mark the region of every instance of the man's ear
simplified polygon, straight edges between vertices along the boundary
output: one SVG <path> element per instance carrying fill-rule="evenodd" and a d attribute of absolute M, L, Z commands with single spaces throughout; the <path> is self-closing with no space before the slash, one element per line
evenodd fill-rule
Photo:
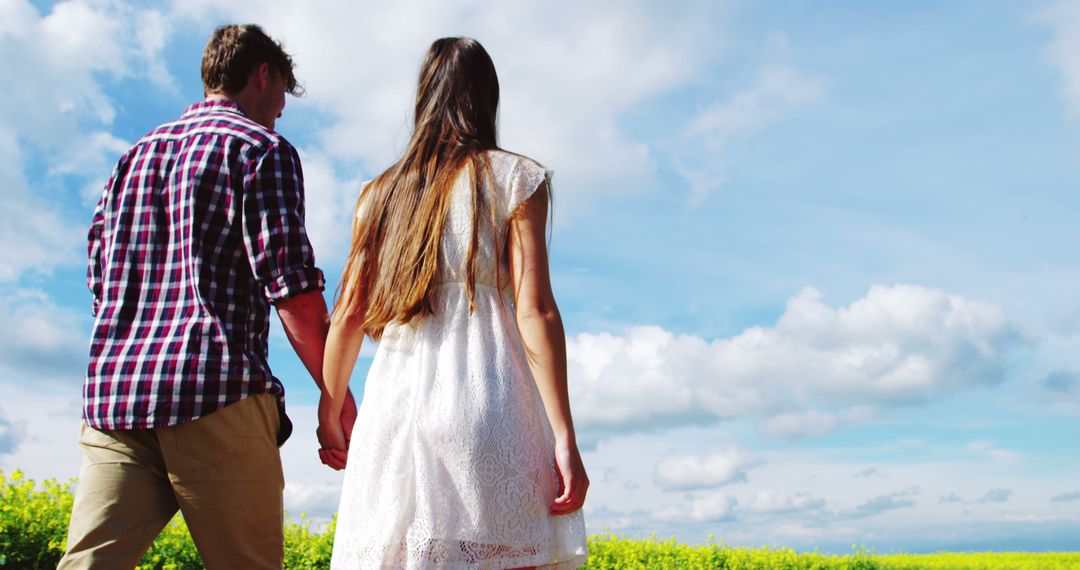
<path fill-rule="evenodd" d="M 270 75 L 271 71 L 268 63 L 261 63 L 255 71 L 255 85 L 259 91 L 266 89 L 269 84 L 271 78 Z"/>

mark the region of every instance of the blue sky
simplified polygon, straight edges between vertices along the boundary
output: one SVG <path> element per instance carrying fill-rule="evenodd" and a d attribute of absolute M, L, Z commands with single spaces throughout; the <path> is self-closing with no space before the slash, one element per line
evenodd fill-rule
<path fill-rule="evenodd" d="M 89 324 L 83 241 L 94 199 L 117 157 L 138 137 L 201 96 L 197 60 L 212 26 L 229 21 L 258 21 L 293 52 L 309 95 L 290 101 L 277 128 L 301 150 L 307 177 L 311 233 L 319 262 L 335 285 L 347 244 L 351 207 L 361 183 L 389 164 L 404 142 L 416 68 L 432 38 L 472 34 L 490 50 L 502 82 L 501 142 L 555 170 L 554 283 L 567 328 L 572 401 L 594 484 L 586 510 L 590 531 L 670 535 L 695 543 L 712 533 L 734 544 L 776 544 L 844 552 L 855 542 L 880 549 L 1080 549 L 1080 463 L 1076 442 L 1080 397 L 1080 265 L 1076 263 L 1080 127 L 1080 7 L 1069 2 L 687 2 L 661 8 L 651 3 L 491 2 L 316 3 L 302 10 L 289 2 L 41 3 L 1 0 L 0 33 L 5 103 L 0 110 L 0 191 L 8 206 L 0 215 L 0 312 L 11 326 L 0 342 L 0 469 L 22 468 L 35 478 L 76 475 L 78 402 Z M 287 384 L 297 433 L 284 449 L 289 510 L 327 518 L 336 506 L 340 476 L 317 464 L 313 435 L 316 392 L 278 329 L 270 363 Z M 352 382 L 358 392 L 372 353 L 369 347 Z"/>

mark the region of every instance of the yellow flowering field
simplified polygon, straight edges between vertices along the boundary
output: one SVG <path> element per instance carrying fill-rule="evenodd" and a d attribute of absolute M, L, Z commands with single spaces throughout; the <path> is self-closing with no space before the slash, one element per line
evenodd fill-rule
<path fill-rule="evenodd" d="M 720 544 L 688 545 L 669 539 L 619 537 L 611 533 L 590 536 L 588 569 L 627 569 L 828 570 L 912 570 L 919 569 L 962 570 L 1058 570 L 1080 568 L 1080 553 L 946 553 L 926 555 L 878 554 L 857 551 L 846 555 L 829 555 L 817 553 L 801 553 L 785 548 L 742 548 Z M 0 469 L 0 569 L 21 569 L 54 568 L 64 549 L 67 523 L 72 503 L 71 486 L 51 480 L 38 484 L 27 479 L 18 470 L 8 473 Z M 316 529 L 302 516 L 299 523 L 288 522 L 285 531 L 285 567 L 289 569 L 329 568 L 335 523 Z M 140 562 L 139 569 L 187 570 L 203 568 L 182 518 L 176 517 L 166 528 Z"/>

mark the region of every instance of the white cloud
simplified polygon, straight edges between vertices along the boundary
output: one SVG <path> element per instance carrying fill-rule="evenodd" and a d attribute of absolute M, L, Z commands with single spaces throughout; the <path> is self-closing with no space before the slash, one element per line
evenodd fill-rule
<path fill-rule="evenodd" d="M 951 494 L 939 496 L 938 503 L 943 504 L 962 503 L 963 499 L 954 493 L 949 493 Z"/>
<path fill-rule="evenodd" d="M 0 192 L 5 208 L 0 214 L 0 243 L 5 244 L 0 257 L 0 282 L 14 280 L 27 271 L 47 272 L 56 266 L 77 261 L 78 244 L 90 219 L 72 219 L 52 193 L 56 184 L 43 184 L 44 174 L 29 178 L 27 172 L 82 178 L 82 195 L 98 193 L 119 153 L 126 149 L 126 143 L 107 131 L 117 114 L 113 100 L 105 94 L 102 81 L 147 74 L 158 86 L 172 85 L 161 56 L 167 30 L 160 13 L 117 2 L 96 2 L 73 0 L 57 3 L 44 16 L 24 0 L 12 0 L 0 6 L 0 50 L 6 57 L 0 72 L 0 81 L 7 87 L 0 113 L 0 170 L 5 183 Z"/>
<path fill-rule="evenodd" d="M 4 14 L 6 25 L 0 31 L 0 50 L 6 54 L 0 77 L 11 88 L 5 92 L 5 104 L 0 111 L 0 125 L 15 129 L 21 139 L 46 148 L 74 149 L 79 146 L 86 126 L 108 126 L 116 116 L 115 103 L 104 93 L 101 78 L 122 78 L 147 73 L 164 83 L 170 82 L 160 56 L 165 44 L 165 24 L 159 13 L 118 2 L 94 2 L 71 0 L 53 5 L 50 12 L 42 16 L 27 2 L 15 0 L 5 3 Z"/>
<path fill-rule="evenodd" d="M 879 474 L 878 468 L 873 467 L 865 468 L 852 476 L 858 478 L 866 478 L 875 476 Z"/>
<path fill-rule="evenodd" d="M 1054 39 L 1047 48 L 1047 54 L 1052 64 L 1056 66 L 1062 77 L 1062 93 L 1066 107 L 1068 117 L 1074 120 L 1080 118 L 1080 61 L 1075 55 L 1080 52 L 1080 3 L 1068 0 L 1059 0 L 1047 6 L 1036 15 L 1036 19 L 1053 29 Z"/>
<path fill-rule="evenodd" d="M 1057 370 L 1048 374 L 1042 379 L 1040 383 L 1044 389 L 1058 397 L 1071 394 L 1080 388 L 1080 374 L 1070 370 Z"/>
<path fill-rule="evenodd" d="M 9 454 L 15 451 L 20 444 L 26 439 L 27 433 L 27 423 L 25 420 L 15 421 L 11 421 L 0 409 L 0 455 Z"/>
<path fill-rule="evenodd" d="M 1007 501 L 1015 494 L 1012 490 L 1004 488 L 994 488 L 985 493 L 978 501 L 982 503 L 1002 503 Z"/>
<path fill-rule="evenodd" d="M 650 145 L 626 132 L 621 123 L 624 113 L 655 97 L 699 81 L 706 63 L 721 53 L 727 9 L 724 3 L 697 1 L 671 8 L 641 1 L 607 4 L 554 1 L 448 3 L 428 0 L 406 4 L 366 2 L 329 2 L 312 11 L 282 0 L 277 2 L 177 3 L 177 16 L 201 22 L 256 17 L 270 34 L 283 39 L 298 63 L 297 73 L 305 83 L 309 94 L 297 104 L 311 106 L 330 117 L 326 127 L 318 129 L 319 150 L 333 158 L 361 162 L 370 175 L 388 166 L 407 141 L 418 67 L 428 45 L 442 35 L 470 35 L 480 40 L 492 56 L 501 80 L 500 143 L 511 150 L 529 154 L 557 172 L 555 187 L 562 213 L 577 211 L 595 199 L 642 187 L 652 180 L 656 158 Z"/>
<path fill-rule="evenodd" d="M 790 493 L 765 490 L 758 492 L 753 498 L 740 508 L 751 513 L 768 514 L 788 513 L 813 510 L 819 511 L 826 509 L 826 501 L 820 498 L 816 498 L 807 493 Z"/>
<path fill-rule="evenodd" d="M 81 421 L 81 387 L 77 384 L 63 384 L 21 379 L 13 382 L 8 378 L 2 378 L 0 384 L 4 399 L 4 418 L 21 432 L 20 444 L 0 456 L 0 467 L 7 471 L 18 469 L 24 472 L 28 478 L 37 480 L 53 478 L 65 481 L 77 475 L 82 455 L 77 443 Z"/>
<path fill-rule="evenodd" d="M 1015 463 L 1022 459 L 1023 455 L 1021 453 L 1011 450 L 1001 449 L 994 446 L 992 442 L 984 440 L 976 440 L 968 443 L 965 449 L 970 452 L 985 456 L 998 461 L 1009 463 Z"/>
<path fill-rule="evenodd" d="M 853 509 L 842 514 L 847 518 L 861 518 L 870 517 L 881 513 L 898 509 L 914 507 L 916 503 L 913 497 L 919 495 L 920 491 L 918 485 L 905 490 L 875 497 L 859 505 Z"/>
<path fill-rule="evenodd" d="M 760 421 L 764 432 L 792 436 L 798 428 L 817 435 L 842 425 L 874 418 L 871 409 L 918 404 L 976 385 L 992 385 L 1003 378 L 1005 354 L 1021 340 L 1000 309 L 930 288 L 907 285 L 888 286 L 874 285 L 866 295 L 846 307 L 834 308 L 824 305 L 818 292 L 807 288 L 789 301 L 785 312 L 773 327 L 752 327 L 735 336 L 711 341 L 692 335 L 678 335 L 656 327 L 632 327 L 619 334 L 581 334 L 568 339 L 570 383 L 576 421 L 584 430 L 603 432 L 644 429 L 745 417 Z M 804 410 L 824 409 L 831 415 L 808 415 Z"/>
<path fill-rule="evenodd" d="M 732 497 L 720 492 L 713 492 L 691 499 L 688 505 L 662 507 L 651 513 L 654 520 L 666 522 L 715 522 L 733 519 L 737 501 Z"/>
<path fill-rule="evenodd" d="M 87 312 L 81 315 L 71 310 L 57 305 L 43 292 L 30 290 L 6 290 L 0 301 L 0 317 L 10 331 L 18 332 L 0 336 L 0 381 L 21 384 L 40 384 L 44 381 L 53 382 L 69 387 L 81 385 L 85 369 L 89 343 L 86 335 L 89 311 L 89 292 L 87 296 Z"/>
<path fill-rule="evenodd" d="M 340 269 L 347 255 L 351 240 L 351 226 L 355 206 L 363 180 L 356 178 L 345 180 L 340 179 L 329 157 L 319 152 L 306 151 L 301 151 L 304 175 L 306 218 L 306 228 L 315 252 L 317 264 L 325 270 Z M 329 284 L 332 293 L 335 284 Z"/>
<path fill-rule="evenodd" d="M 1050 498 L 1050 502 L 1069 502 L 1076 501 L 1080 500 L 1080 490 L 1075 492 L 1065 493 L 1056 495 Z"/>
<path fill-rule="evenodd" d="M 313 483 L 295 482 L 287 482 L 284 491 L 284 509 L 292 515 L 303 513 L 314 512 L 316 516 L 336 512 L 340 501 L 341 484 L 336 482 Z"/>
<path fill-rule="evenodd" d="M 1066 461 L 1048 472 L 1033 466 L 1036 461 L 1017 469 L 988 469 L 985 461 L 943 445 L 904 451 L 893 446 L 896 434 L 870 431 L 857 438 L 862 444 L 813 446 L 778 444 L 755 450 L 762 463 L 747 472 L 747 482 L 706 491 L 674 492 L 663 488 L 654 481 L 654 465 L 669 455 L 690 455 L 721 442 L 746 443 L 747 427 L 742 421 L 707 426 L 687 426 L 659 432 L 614 435 L 584 454 L 585 464 L 597 480 L 609 469 L 618 473 L 610 483 L 593 485 L 588 502 L 611 510 L 601 521 L 587 516 L 596 531 L 610 520 L 629 519 L 634 523 L 623 529 L 627 534 L 670 533 L 687 542 L 704 541 L 711 532 L 733 545 L 782 544 L 800 549 L 848 552 L 852 541 L 879 548 L 917 549 L 920 544 L 945 549 L 988 538 L 987 532 L 1005 513 L 1056 517 L 1074 526 L 1080 521 L 1080 500 L 1052 502 L 1047 498 L 1077 490 L 1062 484 L 1062 473 L 1072 473 L 1077 460 L 1049 452 L 1043 457 L 1053 462 Z M 735 500 L 728 518 L 705 524 L 691 516 L 704 497 L 718 494 Z M 1016 491 L 1007 503 L 979 503 L 976 498 L 993 488 L 1006 488 Z M 867 469 L 873 458 L 886 462 L 873 477 L 851 477 Z M 963 505 L 938 501 L 951 494 L 960 494 Z M 625 478 L 640 486 L 628 493 L 619 482 Z M 1010 531 L 1039 533 L 1037 528 L 1012 525 Z M 999 527 L 992 536 L 1008 536 L 1008 531 Z"/>
<path fill-rule="evenodd" d="M 845 426 L 867 422 L 877 418 L 877 413 L 871 407 L 856 407 L 839 414 L 834 414 L 811 410 L 803 412 L 796 412 L 782 413 L 764 420 L 759 426 L 760 433 L 772 437 L 783 437 L 792 439 L 825 435 Z"/>
<path fill-rule="evenodd" d="M 820 78 L 788 66 L 773 65 L 766 67 L 760 72 L 755 85 L 725 100 L 708 106 L 691 119 L 683 130 L 683 137 L 693 146 L 704 146 L 708 151 L 709 159 L 700 161 L 704 166 L 688 166 L 680 160 L 675 161 L 676 170 L 691 188 L 691 204 L 698 204 L 726 180 L 723 165 L 725 148 L 734 140 L 751 136 L 763 128 L 800 108 L 817 103 L 825 97 L 825 88 Z"/>
<path fill-rule="evenodd" d="M 745 470 L 758 464 L 759 460 L 755 455 L 746 450 L 733 446 L 723 450 L 716 451 L 703 455 L 676 455 L 663 458 L 656 466 L 654 476 L 655 481 L 661 488 L 676 490 L 688 490 L 715 487 L 737 482 L 746 482 Z"/>
<path fill-rule="evenodd" d="M 752 134 L 777 118 L 784 112 L 796 107 L 821 101 L 825 94 L 821 79 L 787 66 L 771 66 L 762 70 L 755 86 L 734 96 L 728 100 L 709 106 L 692 119 L 685 129 L 685 134 L 705 137 L 711 144 L 722 145 L 734 137 Z"/>
<path fill-rule="evenodd" d="M 0 212 L 0 270 L 0 283 L 16 281 L 25 271 L 47 273 L 59 264 L 70 264 L 79 259 L 77 245 L 85 235 L 85 229 L 78 229 L 72 224 L 67 222 L 56 207 L 32 194 L 22 170 L 22 154 L 19 143 L 13 131 L 0 126 L 0 177 L 5 183 L 0 189 L 0 197 L 5 206 Z"/>

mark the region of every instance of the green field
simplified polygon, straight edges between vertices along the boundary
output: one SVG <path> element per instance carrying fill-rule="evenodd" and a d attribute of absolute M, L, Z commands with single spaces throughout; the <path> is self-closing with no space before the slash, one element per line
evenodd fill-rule
<path fill-rule="evenodd" d="M 992 570 L 1051 570 L 1080 568 L 1080 553 L 945 553 L 925 555 L 855 553 L 844 555 L 800 553 L 790 549 L 745 548 L 714 544 L 692 546 L 669 540 L 623 538 L 610 534 L 592 535 L 589 540 L 590 556 L 586 569 L 710 568 L 738 570 L 776 569 L 865 570 L 951 569 Z M 9 474 L 0 470 L 0 569 L 54 568 L 63 551 L 67 524 L 73 499 L 68 485 L 49 480 L 39 484 L 26 479 L 17 470 Z M 333 540 L 333 523 L 316 530 L 302 518 L 300 523 L 288 523 L 285 531 L 286 545 L 285 567 L 291 569 L 328 568 Z M 202 566 L 183 520 L 177 516 L 167 527 L 142 560 L 140 569 L 196 569 Z"/>

